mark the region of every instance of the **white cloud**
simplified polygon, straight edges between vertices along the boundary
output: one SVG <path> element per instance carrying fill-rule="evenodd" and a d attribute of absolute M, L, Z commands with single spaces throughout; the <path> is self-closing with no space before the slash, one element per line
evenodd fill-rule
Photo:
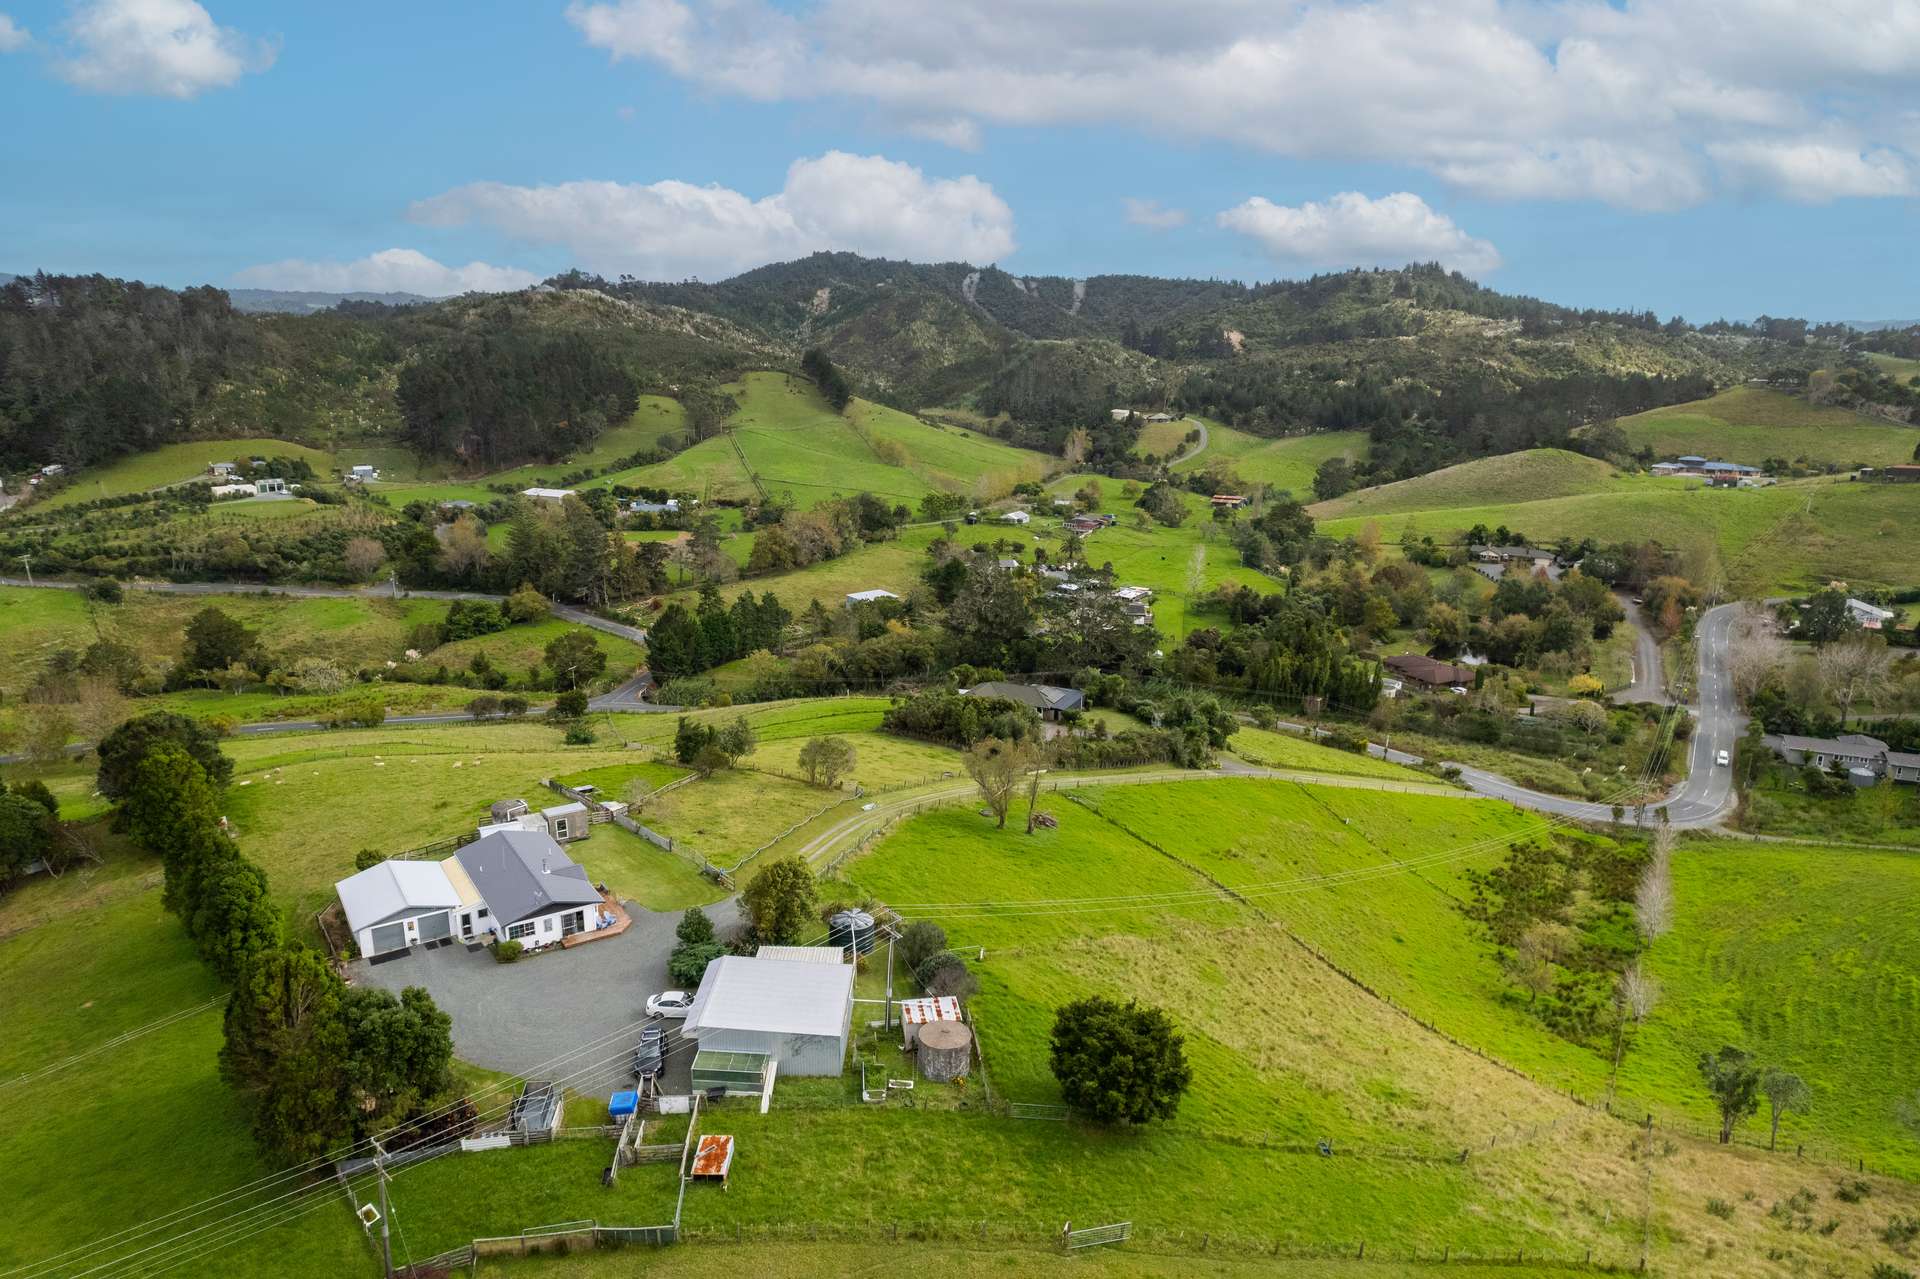
<path fill-rule="evenodd" d="M 25 49 L 32 43 L 32 37 L 28 30 L 16 24 L 10 16 L 0 12 L 0 53 L 9 53 Z"/>
<path fill-rule="evenodd" d="M 1863 153 L 1858 147 L 1815 140 L 1781 141 L 1751 141 L 1710 145 L 1708 149 L 1730 182 L 1743 189 L 1776 193 L 1804 203 L 1827 203 L 1837 198 L 1911 195 L 1915 189 L 1911 164 L 1903 157 L 1885 148 Z"/>
<path fill-rule="evenodd" d="M 1920 5 L 1863 0 L 1629 0 L 1302 0 L 1284 5 L 1253 0 L 1104 0 L 1099 4 L 1034 4 L 1029 0 L 778 0 L 574 0 L 566 15 L 585 41 L 614 58 L 657 65 L 702 87 L 759 101 L 848 100 L 919 135 L 977 146 L 979 124 L 1040 127 L 1117 126 L 1248 146 L 1287 156 L 1411 164 L 1477 193 L 1506 198 L 1595 199 L 1633 208 L 1674 208 L 1710 198 L 1722 176 L 1733 186 L 1772 176 L 1771 190 L 1800 199 L 1807 163 L 1756 167 L 1746 147 L 1780 146 L 1846 126 L 1863 135 L 1858 151 L 1897 150 L 1906 139 L 1885 134 L 1920 107 Z M 1843 195 L 1879 193 L 1890 183 L 1829 165 Z"/>
<path fill-rule="evenodd" d="M 217 24 L 196 0 L 91 0 L 78 6 L 64 30 L 66 45 L 52 63 L 56 72 L 75 86 L 89 91 L 112 94 L 144 94 L 185 99 L 209 89 L 232 85 L 245 73 L 265 70 L 275 60 L 275 46 Z"/>
<path fill-rule="evenodd" d="M 1189 214 L 1183 209 L 1162 207 L 1158 200 L 1127 197 L 1122 200 L 1126 219 L 1129 224 L 1156 231 L 1170 230 L 1185 225 L 1189 220 Z"/>
<path fill-rule="evenodd" d="M 292 259 L 245 268 L 234 276 L 235 284 L 242 287 L 321 292 L 409 292 L 435 298 L 471 292 L 502 292 L 519 290 L 537 283 L 540 277 L 529 271 L 474 261 L 461 266 L 445 265 L 413 249 L 391 248 L 351 262 L 328 262 Z"/>
<path fill-rule="evenodd" d="M 988 184 L 973 176 L 930 180 L 916 167 L 879 156 L 858 156 L 835 151 L 793 162 L 780 192 L 756 199 L 729 188 L 666 180 L 644 185 L 585 180 L 538 187 L 477 182 L 413 204 L 409 216 L 425 225 L 454 226 L 478 222 L 530 243 L 562 246 L 585 266 L 602 273 L 629 273 L 648 278 L 713 277 L 819 250 L 853 250 L 872 256 L 992 262 L 1014 251 L 1013 213 Z"/>
<path fill-rule="evenodd" d="M 1490 242 L 1470 236 L 1445 215 L 1434 210 L 1416 194 L 1401 192 L 1373 199 L 1357 192 L 1344 192 L 1323 203 L 1310 202 L 1286 207 L 1257 196 L 1218 215 L 1219 225 L 1252 238 L 1273 258 L 1283 263 L 1319 267 L 1398 265 L 1418 261 L 1435 261 L 1473 276 L 1489 272 L 1500 266 L 1500 255 Z"/>
<path fill-rule="evenodd" d="M 904 125 L 905 131 L 911 135 L 969 152 L 975 152 L 981 149 L 983 139 L 978 124 L 965 116 L 948 116 L 942 118 L 911 121 Z"/>

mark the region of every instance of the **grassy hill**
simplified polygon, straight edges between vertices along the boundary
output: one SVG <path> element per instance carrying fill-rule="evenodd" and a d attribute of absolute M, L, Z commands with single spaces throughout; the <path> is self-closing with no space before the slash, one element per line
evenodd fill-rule
<path fill-rule="evenodd" d="M 1378 520 L 1390 541 L 1405 529 L 1443 541 L 1457 540 L 1472 524 L 1505 525 L 1539 541 L 1590 537 L 1602 542 L 1654 540 L 1681 553 L 1690 577 L 1720 584 L 1738 596 L 1807 589 L 1835 579 L 1897 587 L 1920 585 L 1920 570 L 1902 533 L 1920 520 L 1920 490 L 1907 486 L 1835 481 L 1805 481 L 1751 490 L 1715 490 L 1681 481 L 1630 478 L 1619 481 L 1617 489 L 1535 500 L 1515 500 L 1427 509 L 1335 515 L 1321 519 L 1321 531 L 1336 537 L 1357 533 L 1370 521 Z"/>
<path fill-rule="evenodd" d="M 833 412 L 811 383 L 787 374 L 761 371 L 724 388 L 740 405 L 730 422 L 732 440 L 716 435 L 662 463 L 616 474 L 599 481 L 709 492 L 717 498 L 746 499 L 754 492 L 741 455 L 771 493 L 791 492 L 800 506 L 864 491 L 911 504 L 935 489 L 991 497 L 1007 492 L 1017 482 L 1041 477 L 1047 459 L 958 426 L 940 426 L 870 401 L 854 400 L 845 415 Z"/>
<path fill-rule="evenodd" d="M 246 437 L 167 444 L 76 475 L 68 487 L 44 500 L 44 509 L 55 509 L 75 503 L 128 494 L 181 483 L 206 476 L 209 464 L 216 461 L 245 461 L 252 456 L 300 458 L 308 462 L 320 476 L 330 476 L 339 466 L 332 453 L 275 438 Z"/>
<path fill-rule="evenodd" d="M 1358 431 L 1322 432 L 1276 439 L 1259 436 L 1209 422 L 1207 448 L 1179 463 L 1174 469 L 1178 473 L 1206 469 L 1220 463 L 1245 480 L 1285 490 L 1303 498 L 1311 497 L 1314 476 L 1321 463 L 1338 456 L 1352 461 L 1366 456 L 1367 433 Z"/>
<path fill-rule="evenodd" d="M 1315 519 L 1336 519 L 1352 516 L 1377 516 L 1483 506 L 1491 500 L 1534 501 L 1607 492 L 1632 492 L 1637 482 L 1620 474 L 1607 462 L 1559 449 L 1536 449 L 1467 462 L 1407 480 L 1363 490 L 1311 506 Z"/>
<path fill-rule="evenodd" d="M 1811 405 L 1799 398 L 1759 387 L 1738 386 L 1701 401 L 1675 405 L 1621 419 L 1618 424 L 1634 447 L 1650 447 L 1661 458 L 1693 454 L 1759 466 L 1769 457 L 1848 467 L 1912 461 L 1920 430 L 1840 409 Z"/>

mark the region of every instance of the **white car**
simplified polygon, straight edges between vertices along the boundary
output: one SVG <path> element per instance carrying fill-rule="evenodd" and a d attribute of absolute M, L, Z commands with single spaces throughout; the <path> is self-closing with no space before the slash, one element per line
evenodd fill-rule
<path fill-rule="evenodd" d="M 663 992 L 649 998 L 646 1003 L 646 1011 L 649 1016 L 679 1019 L 683 1019 L 687 1016 L 694 998 L 686 991 L 672 990 Z"/>
<path fill-rule="evenodd" d="M 1730 765 L 1730 753 L 1726 750 L 1722 749 L 1716 753 L 1716 764 L 1719 766 L 1726 766 Z"/>

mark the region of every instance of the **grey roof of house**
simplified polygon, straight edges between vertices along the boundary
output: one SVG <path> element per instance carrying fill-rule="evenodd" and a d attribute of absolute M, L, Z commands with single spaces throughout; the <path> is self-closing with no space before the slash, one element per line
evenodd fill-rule
<path fill-rule="evenodd" d="M 548 818 L 572 815 L 587 812 L 586 804 L 575 801 L 546 808 L 541 810 L 541 816 Z"/>
<path fill-rule="evenodd" d="M 1900 752 L 1889 750 L 1885 754 L 1889 766 L 1908 768 L 1920 768 L 1920 753 Z"/>
<path fill-rule="evenodd" d="M 967 690 L 967 696 L 1004 698 L 1041 710 L 1077 710 L 1084 708 L 1084 695 L 1078 690 L 1046 685 L 1033 685 L 999 681 L 988 681 Z"/>
<path fill-rule="evenodd" d="M 1848 734 L 1836 739 L 1816 738 L 1789 734 L 1768 736 L 1762 740 L 1778 749 L 1833 754 L 1880 754 L 1889 751 L 1885 742 L 1862 734 Z"/>
<path fill-rule="evenodd" d="M 545 832 L 507 829 L 490 834 L 459 850 L 456 856 L 495 918 L 503 925 L 541 916 L 571 905 L 597 905 L 602 900 L 585 873 Z"/>
<path fill-rule="evenodd" d="M 335 884 L 350 928 L 356 932 L 386 922 L 459 906 L 462 900 L 438 861 L 386 860 Z"/>

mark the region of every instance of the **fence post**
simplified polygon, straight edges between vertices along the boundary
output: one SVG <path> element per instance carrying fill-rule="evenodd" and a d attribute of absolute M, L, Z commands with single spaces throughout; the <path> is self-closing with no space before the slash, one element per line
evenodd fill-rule
<path fill-rule="evenodd" d="M 1366 1248 L 1365 1240 L 1361 1240 L 1356 1259 L 1364 1260 Z"/>

